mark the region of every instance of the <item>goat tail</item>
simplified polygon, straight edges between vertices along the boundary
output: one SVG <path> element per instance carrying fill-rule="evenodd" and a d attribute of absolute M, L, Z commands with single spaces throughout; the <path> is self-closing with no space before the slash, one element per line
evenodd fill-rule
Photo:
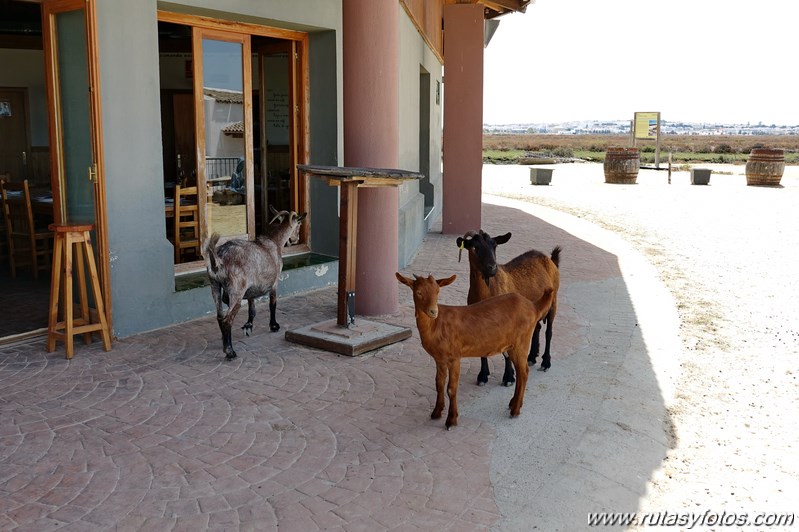
<path fill-rule="evenodd" d="M 220 237 L 218 233 L 213 233 L 206 241 L 203 247 L 203 254 L 209 275 L 215 275 L 218 271 L 219 258 L 216 252 L 216 248 Z"/>
<path fill-rule="evenodd" d="M 557 246 L 552 250 L 551 255 L 551 259 L 556 266 L 557 267 L 559 267 L 560 255 L 560 254 L 562 250 L 561 246 Z"/>

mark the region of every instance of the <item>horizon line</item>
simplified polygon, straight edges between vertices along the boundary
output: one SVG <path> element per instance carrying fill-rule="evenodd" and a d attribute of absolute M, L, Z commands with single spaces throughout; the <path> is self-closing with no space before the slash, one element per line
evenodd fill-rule
<path fill-rule="evenodd" d="M 786 124 L 768 123 L 761 121 L 754 123 L 750 121 L 746 122 L 722 122 L 700 121 L 699 122 L 683 120 L 667 120 L 661 119 L 661 124 L 684 124 L 702 126 L 712 126 L 733 127 L 737 126 L 750 127 L 788 128 L 799 127 L 799 124 Z M 527 122 L 513 122 L 497 123 L 483 122 L 483 126 L 499 126 L 522 125 L 558 125 L 579 122 L 625 123 L 629 123 L 633 121 L 632 119 L 575 119 L 573 120 L 549 121 Z"/>

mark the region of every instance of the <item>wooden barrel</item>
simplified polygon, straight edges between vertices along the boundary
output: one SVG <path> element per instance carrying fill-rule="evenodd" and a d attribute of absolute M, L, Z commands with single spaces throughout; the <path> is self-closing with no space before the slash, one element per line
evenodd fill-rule
<path fill-rule="evenodd" d="M 775 186 L 779 184 L 784 172 L 785 166 L 784 149 L 762 148 L 756 148 L 751 150 L 750 155 L 746 164 L 746 173 L 747 185 L 762 186 Z"/>
<path fill-rule="evenodd" d="M 640 167 L 640 156 L 638 148 L 612 147 L 608 147 L 606 153 L 604 163 L 605 182 L 617 184 L 635 184 Z"/>

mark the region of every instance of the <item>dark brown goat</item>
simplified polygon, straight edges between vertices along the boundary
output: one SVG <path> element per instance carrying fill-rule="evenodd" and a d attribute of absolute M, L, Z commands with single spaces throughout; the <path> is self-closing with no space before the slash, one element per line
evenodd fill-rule
<path fill-rule="evenodd" d="M 554 318 L 557 312 L 557 295 L 559 288 L 559 265 L 561 246 L 556 246 L 549 257 L 536 250 L 527 251 L 503 265 L 498 265 L 496 259 L 496 249 L 498 245 L 506 243 L 511 237 L 511 232 L 495 237 L 481 230 L 477 232 L 468 232 L 462 237 L 458 237 L 456 241 L 459 248 L 468 250 L 470 269 L 470 285 L 466 303 L 471 304 L 496 295 L 516 292 L 533 301 L 538 301 L 547 290 L 552 290 L 553 294 L 552 303 L 544 317 L 547 324 L 544 350 L 540 370 L 545 371 L 551 367 L 551 342 Z M 527 363 L 534 365 L 538 355 L 541 324 L 537 322 Z M 506 356 L 503 383 L 507 387 L 515 381 L 513 366 Z M 477 379 L 477 385 L 486 384 L 489 373 L 487 358 L 482 358 L 480 372 Z"/>
<path fill-rule="evenodd" d="M 439 288 L 453 283 L 457 276 L 437 280 L 430 276 L 426 278 L 417 276 L 412 280 L 396 273 L 397 279 L 412 289 L 416 321 L 423 347 L 436 363 L 436 403 L 430 418 L 440 419 L 444 405 L 444 384 L 450 401 L 446 425 L 448 430 L 458 422 L 457 394 L 460 371 L 460 359 L 466 357 L 482 357 L 507 351 L 507 357 L 516 367 L 518 378 L 513 396 L 509 404 L 511 418 L 518 416 L 522 408 L 528 373 L 526 358 L 529 351 L 534 327 L 551 306 L 553 290 L 546 290 L 535 304 L 517 293 L 505 294 L 465 306 L 453 306 L 438 304 Z"/>
<path fill-rule="evenodd" d="M 306 215 L 287 211 L 278 212 L 270 206 L 274 216 L 266 235 L 260 236 L 254 241 L 239 239 L 230 240 L 218 246 L 219 235 L 215 233 L 204 243 L 203 254 L 210 281 L 212 296 L 215 302 L 218 324 L 222 334 L 223 349 L 227 360 L 237 357 L 232 345 L 232 324 L 240 308 L 243 298 L 248 300 L 248 322 L 242 327 L 246 335 L 250 335 L 256 313 L 254 300 L 269 293 L 270 331 L 277 331 L 280 327 L 275 318 L 278 280 L 283 266 L 282 251 L 287 242 L 297 242 L 299 226 Z M 222 303 L 228 306 L 227 312 L 223 312 Z"/>

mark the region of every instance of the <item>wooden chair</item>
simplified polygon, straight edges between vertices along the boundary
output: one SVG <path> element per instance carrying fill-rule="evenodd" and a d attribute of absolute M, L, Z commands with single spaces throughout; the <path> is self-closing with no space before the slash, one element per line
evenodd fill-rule
<path fill-rule="evenodd" d="M 0 185 L 5 223 L 9 258 L 12 277 L 16 278 L 16 268 L 30 266 L 34 279 L 38 279 L 39 271 L 48 271 L 51 265 L 53 232 L 41 227 L 37 227 L 32 208 L 31 197 L 28 181 L 24 179 L 23 183 L 12 183 L 3 181 Z"/>
<path fill-rule="evenodd" d="M 174 229 L 173 233 L 175 254 L 175 263 L 184 262 L 183 258 L 186 251 L 193 251 L 195 259 L 200 256 L 200 230 L 198 196 L 198 190 L 197 186 L 189 187 L 183 187 L 177 183 L 175 187 L 174 212 Z"/>

